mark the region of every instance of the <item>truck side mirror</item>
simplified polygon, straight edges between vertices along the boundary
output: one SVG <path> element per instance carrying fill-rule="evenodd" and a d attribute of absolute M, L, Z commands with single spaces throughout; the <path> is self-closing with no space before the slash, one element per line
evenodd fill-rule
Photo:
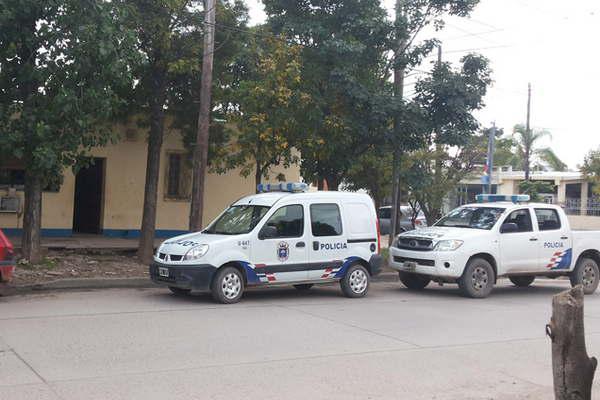
<path fill-rule="evenodd" d="M 512 223 L 505 223 L 501 225 L 500 229 L 500 233 L 511 233 L 518 232 L 519 230 L 518 224 L 510 222 Z"/>
<path fill-rule="evenodd" d="M 276 227 L 269 225 L 264 225 L 259 232 L 258 237 L 261 240 L 277 237 L 278 233 L 278 231 Z"/>

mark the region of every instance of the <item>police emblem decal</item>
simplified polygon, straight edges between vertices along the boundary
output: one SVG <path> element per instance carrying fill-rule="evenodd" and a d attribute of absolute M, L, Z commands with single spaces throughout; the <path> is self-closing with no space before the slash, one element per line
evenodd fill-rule
<path fill-rule="evenodd" d="M 284 261 L 286 261 L 289 257 L 289 246 L 287 242 L 282 241 L 281 243 L 280 241 L 277 247 L 277 255 L 279 260 L 283 262 Z"/>

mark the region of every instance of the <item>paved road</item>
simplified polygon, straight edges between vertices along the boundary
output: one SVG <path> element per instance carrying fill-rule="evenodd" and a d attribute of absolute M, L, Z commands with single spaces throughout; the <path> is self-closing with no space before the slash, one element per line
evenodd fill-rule
<path fill-rule="evenodd" d="M 274 289 L 249 292 L 243 302 L 232 306 L 215 305 L 205 296 L 177 298 L 160 289 L 71 292 L 0 298 L 0 399 L 100 399 L 262 399 L 552 399 L 550 344 L 544 336 L 544 327 L 549 318 L 551 296 L 568 287 L 566 282 L 550 281 L 525 290 L 503 285 L 487 300 L 472 300 L 459 297 L 453 286 L 437 287 L 418 294 L 408 292 L 397 283 L 378 283 L 366 299 L 351 300 L 342 297 L 337 287 L 316 288 L 307 293 L 299 293 L 292 289 Z M 590 354 L 600 354 L 600 295 L 586 296 L 586 326 Z"/>

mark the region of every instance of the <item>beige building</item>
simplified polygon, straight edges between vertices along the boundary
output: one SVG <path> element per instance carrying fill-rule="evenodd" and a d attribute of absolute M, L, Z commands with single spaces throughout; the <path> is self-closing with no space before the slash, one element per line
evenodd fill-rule
<path fill-rule="evenodd" d="M 94 164 L 74 175 L 71 170 L 65 170 L 63 183 L 58 190 L 43 192 L 42 231 L 43 236 L 68 236 L 74 233 L 95 233 L 115 237 L 138 237 L 140 229 L 143 205 L 147 149 L 146 134 L 132 125 L 116 127 L 122 139 L 117 143 L 93 150 L 90 155 L 94 160 Z M 166 131 L 161 155 L 156 228 L 158 237 L 168 237 L 187 231 L 190 206 L 191 173 L 181 136 L 175 131 Z M 0 160 L 0 228 L 10 235 L 17 235 L 22 231 L 23 189 L 24 172 L 18 164 L 9 164 Z M 238 198 L 255 192 L 254 176 L 243 178 L 236 169 L 222 175 L 212 173 L 207 175 L 204 220 L 206 224 L 216 217 L 222 210 Z M 300 181 L 299 166 L 288 168 L 277 168 L 271 176 L 283 173 L 287 181 Z"/>

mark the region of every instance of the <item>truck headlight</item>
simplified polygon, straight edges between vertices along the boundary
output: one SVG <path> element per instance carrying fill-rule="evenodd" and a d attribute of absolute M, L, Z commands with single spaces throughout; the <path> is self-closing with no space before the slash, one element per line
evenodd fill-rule
<path fill-rule="evenodd" d="M 207 252 L 209 248 L 208 244 L 201 244 L 203 245 L 196 246 L 190 249 L 185 255 L 183 259 L 186 261 L 199 259 L 200 258 L 204 256 Z"/>
<path fill-rule="evenodd" d="M 452 251 L 456 250 L 463 245 L 463 241 L 459 240 L 443 240 L 438 242 L 434 249 L 434 250 L 439 251 Z"/>

